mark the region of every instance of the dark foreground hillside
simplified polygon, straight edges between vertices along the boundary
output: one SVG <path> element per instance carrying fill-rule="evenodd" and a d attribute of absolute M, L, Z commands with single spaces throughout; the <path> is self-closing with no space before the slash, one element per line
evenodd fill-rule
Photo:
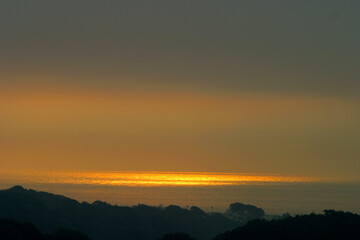
<path fill-rule="evenodd" d="M 52 233 L 46 234 L 41 233 L 33 224 L 29 223 L 22 223 L 17 221 L 11 220 L 0 219 L 0 239 L 3 240 L 91 240 L 87 236 L 77 231 L 65 229 L 60 229 Z"/>
<path fill-rule="evenodd" d="M 185 233 L 199 240 L 212 238 L 218 234 L 236 227 L 243 224 L 245 220 L 254 218 L 250 215 L 241 214 L 242 218 L 238 218 L 232 211 L 242 211 L 247 208 L 257 216 L 263 214 L 262 210 L 250 205 L 245 205 L 238 203 L 232 205 L 229 216 L 218 213 L 207 213 L 196 207 L 185 209 L 172 205 L 165 208 L 142 205 L 131 207 L 126 207 L 114 206 L 101 201 L 97 201 L 91 204 L 85 202 L 81 203 L 63 196 L 31 190 L 27 190 L 19 186 L 9 189 L 0 191 L 0 219 L 12 219 L 24 222 L 29 222 L 35 225 L 40 231 L 45 233 L 52 232 L 60 228 L 76 229 L 84 233 L 94 240 L 145 240 L 158 239 L 166 234 L 180 232 Z"/>
<path fill-rule="evenodd" d="M 268 221 L 264 220 L 254 220 L 242 227 L 237 228 L 233 230 L 217 236 L 214 240 L 360 240 L 360 215 L 345 212 L 330 210 L 325 210 L 323 215 L 313 214 L 284 218 L 286 219 Z"/>

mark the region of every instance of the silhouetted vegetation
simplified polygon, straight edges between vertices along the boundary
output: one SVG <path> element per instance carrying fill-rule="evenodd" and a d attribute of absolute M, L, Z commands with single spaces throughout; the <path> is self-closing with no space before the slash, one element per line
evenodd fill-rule
<path fill-rule="evenodd" d="M 60 228 L 76 229 L 86 234 L 94 240 L 142 240 L 157 239 L 168 233 L 182 232 L 191 236 L 199 240 L 204 239 L 210 239 L 218 234 L 236 227 L 243 223 L 235 219 L 231 219 L 223 214 L 219 213 L 207 213 L 199 208 L 194 206 L 189 209 L 185 209 L 178 206 L 172 205 L 165 207 L 154 207 L 140 204 L 132 207 L 114 206 L 101 201 L 97 201 L 91 204 L 85 202 L 81 203 L 63 196 L 31 190 L 27 190 L 19 186 L 9 189 L 0 191 L 0 218 L 5 218 L 31 222 L 43 232 L 52 232 Z"/>
<path fill-rule="evenodd" d="M 33 224 L 29 223 L 23 223 L 16 221 L 12 220 L 8 220 L 0 219 L 0 239 L 3 240 L 91 240 L 87 236 L 82 233 L 81 232 L 67 229 L 62 229 L 58 230 L 53 233 L 49 234 L 42 234 Z"/>
<path fill-rule="evenodd" d="M 217 236 L 214 240 L 290 240 L 339 240 L 351 240 L 360 239 L 360 217 L 359 215 L 346 212 L 330 210 L 325 210 L 323 215 L 317 214 L 304 215 L 292 217 L 288 216 L 282 219 L 268 221 L 259 219 L 251 221 L 244 226 Z"/>
<path fill-rule="evenodd" d="M 228 210 L 227 210 L 225 214 L 229 217 L 238 221 L 244 224 L 250 220 L 256 219 L 263 218 L 265 214 L 264 210 L 255 206 L 251 205 L 248 205 L 237 202 L 237 203 L 230 204 L 230 206 Z"/>

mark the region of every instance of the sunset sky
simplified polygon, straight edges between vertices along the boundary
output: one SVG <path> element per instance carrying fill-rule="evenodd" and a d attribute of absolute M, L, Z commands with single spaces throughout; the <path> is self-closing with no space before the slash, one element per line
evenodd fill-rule
<path fill-rule="evenodd" d="M 144 171 L 246 173 L 264 175 L 280 175 L 298 177 L 331 178 L 337 181 L 360 180 L 360 1 L 195 1 L 133 1 L 58 1 L 0 1 L 0 168 L 2 172 L 41 171 Z"/>

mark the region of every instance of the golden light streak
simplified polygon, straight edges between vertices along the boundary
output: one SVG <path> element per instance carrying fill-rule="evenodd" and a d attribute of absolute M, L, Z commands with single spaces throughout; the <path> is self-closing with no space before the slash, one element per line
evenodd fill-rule
<path fill-rule="evenodd" d="M 271 183 L 282 183 L 309 182 L 320 181 L 320 178 L 302 177 L 280 176 L 272 175 L 274 176 L 247 174 L 225 173 L 212 173 L 190 172 L 49 172 L 47 173 L 33 173 L 21 174 L 25 181 L 30 181 L 36 183 L 65 184 L 107 185 L 108 186 L 216 186 L 239 185 L 245 185 Z"/>

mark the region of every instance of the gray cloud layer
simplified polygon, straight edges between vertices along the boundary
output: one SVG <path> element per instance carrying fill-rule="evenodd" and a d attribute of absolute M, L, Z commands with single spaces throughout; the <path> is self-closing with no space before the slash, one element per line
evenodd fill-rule
<path fill-rule="evenodd" d="M 172 0 L 160 1 L 97 1 L 93 0 L 81 1 L 35 1 L 0 1 L 0 74 L 4 76 L 18 74 L 22 75 L 31 74 L 63 76 L 63 81 L 81 85 L 90 84 L 103 87 L 129 85 L 142 88 L 211 89 L 253 92 L 285 92 L 307 94 L 323 94 L 358 95 L 360 70 L 359 66 L 360 60 L 360 1 L 176 1 Z M 0 81 L 7 82 L 6 78 L 2 77 Z"/>

